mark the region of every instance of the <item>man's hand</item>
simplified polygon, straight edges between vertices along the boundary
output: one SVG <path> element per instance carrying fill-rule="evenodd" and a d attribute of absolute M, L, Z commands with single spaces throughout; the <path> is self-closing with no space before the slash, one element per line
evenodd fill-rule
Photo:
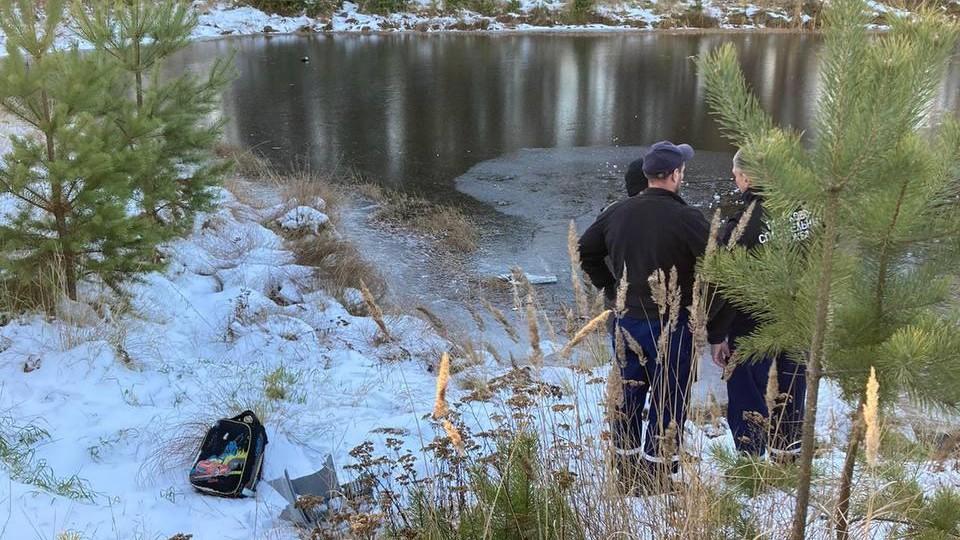
<path fill-rule="evenodd" d="M 724 342 L 711 345 L 712 353 L 712 360 L 715 365 L 721 368 L 725 368 L 731 355 L 728 343 L 726 340 Z"/>

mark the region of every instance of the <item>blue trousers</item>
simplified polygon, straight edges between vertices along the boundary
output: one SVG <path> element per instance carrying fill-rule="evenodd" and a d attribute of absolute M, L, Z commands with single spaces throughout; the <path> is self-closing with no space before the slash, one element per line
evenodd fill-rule
<path fill-rule="evenodd" d="M 728 398 L 727 419 L 738 451 L 758 456 L 769 450 L 771 456 L 787 453 L 793 454 L 799 452 L 806 390 L 806 380 L 805 367 L 782 354 L 776 357 L 767 357 L 755 362 L 740 364 L 734 369 L 727 383 Z M 774 410 L 769 412 L 766 399 L 769 371 L 775 358 L 778 393 L 774 401 Z M 736 337 L 731 335 L 731 350 L 735 350 Z"/>
<path fill-rule="evenodd" d="M 663 330 L 660 321 L 627 317 L 620 318 L 616 323 L 622 331 L 629 333 L 640 346 L 643 353 L 643 360 L 628 347 L 624 347 L 624 361 L 620 367 L 623 384 L 623 402 L 613 421 L 614 443 L 619 454 L 626 455 L 641 455 L 650 472 L 658 472 L 667 469 L 675 473 L 679 460 L 679 452 L 686 415 L 691 383 L 692 347 L 693 338 L 684 312 L 669 337 L 667 350 L 658 356 L 658 341 Z M 644 405 L 649 396 L 650 400 L 649 412 L 645 423 L 643 416 Z M 616 359 L 616 339 L 614 334 L 615 363 Z"/>

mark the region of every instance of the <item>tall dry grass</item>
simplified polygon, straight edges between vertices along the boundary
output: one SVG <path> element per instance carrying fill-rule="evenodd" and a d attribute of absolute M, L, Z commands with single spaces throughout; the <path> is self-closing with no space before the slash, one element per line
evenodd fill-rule
<path fill-rule="evenodd" d="M 461 208 L 455 205 L 435 203 L 421 197 L 388 189 L 357 179 L 354 188 L 358 194 L 380 205 L 374 214 L 375 219 L 395 226 L 412 228 L 437 240 L 453 252 L 471 252 L 477 249 L 479 240 L 477 225 L 473 221 Z"/>
<path fill-rule="evenodd" d="M 285 233 L 286 247 L 294 254 L 296 263 L 316 269 L 317 287 L 326 291 L 350 308 L 361 307 L 354 305 L 348 291 L 361 291 L 361 281 L 379 302 L 386 294 L 386 281 L 374 264 L 364 258 L 354 244 L 336 230 L 342 223 L 341 211 L 348 199 L 344 186 L 354 182 L 351 175 L 322 175 L 303 167 L 287 170 L 275 167 L 250 150 L 224 145 L 217 147 L 217 155 L 234 163 L 234 175 L 225 182 L 225 186 L 242 204 L 263 212 L 260 218 L 269 224 L 285 210 L 299 205 L 314 207 L 330 216 L 332 227 L 320 234 Z"/>

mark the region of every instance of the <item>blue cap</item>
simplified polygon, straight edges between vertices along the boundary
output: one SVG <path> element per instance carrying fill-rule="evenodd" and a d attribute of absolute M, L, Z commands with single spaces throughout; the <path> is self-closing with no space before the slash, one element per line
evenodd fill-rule
<path fill-rule="evenodd" d="M 675 145 L 669 141 L 661 141 L 652 145 L 643 159 L 643 173 L 648 176 L 666 175 L 681 167 L 686 162 L 693 158 L 694 154 L 694 150 L 690 145 L 686 144 Z"/>

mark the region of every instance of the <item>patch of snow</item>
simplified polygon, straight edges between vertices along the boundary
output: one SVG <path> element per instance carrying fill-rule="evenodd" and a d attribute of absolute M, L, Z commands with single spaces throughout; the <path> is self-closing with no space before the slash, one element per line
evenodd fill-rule
<path fill-rule="evenodd" d="M 309 206 L 297 206 L 286 213 L 276 220 L 279 226 L 285 231 L 298 232 L 306 231 L 315 235 L 328 225 L 330 221 L 328 216 L 316 208 Z"/>
<path fill-rule="evenodd" d="M 291 33 L 310 28 L 315 24 L 315 20 L 305 16 L 289 17 L 265 13 L 255 8 L 247 6 L 233 6 L 222 3 L 218 3 L 208 9 L 201 9 L 199 17 L 199 23 L 193 34 L 193 38 L 206 38 L 230 35 L 244 35 L 264 33 Z M 200 1 L 194 4 L 200 6 Z"/>

